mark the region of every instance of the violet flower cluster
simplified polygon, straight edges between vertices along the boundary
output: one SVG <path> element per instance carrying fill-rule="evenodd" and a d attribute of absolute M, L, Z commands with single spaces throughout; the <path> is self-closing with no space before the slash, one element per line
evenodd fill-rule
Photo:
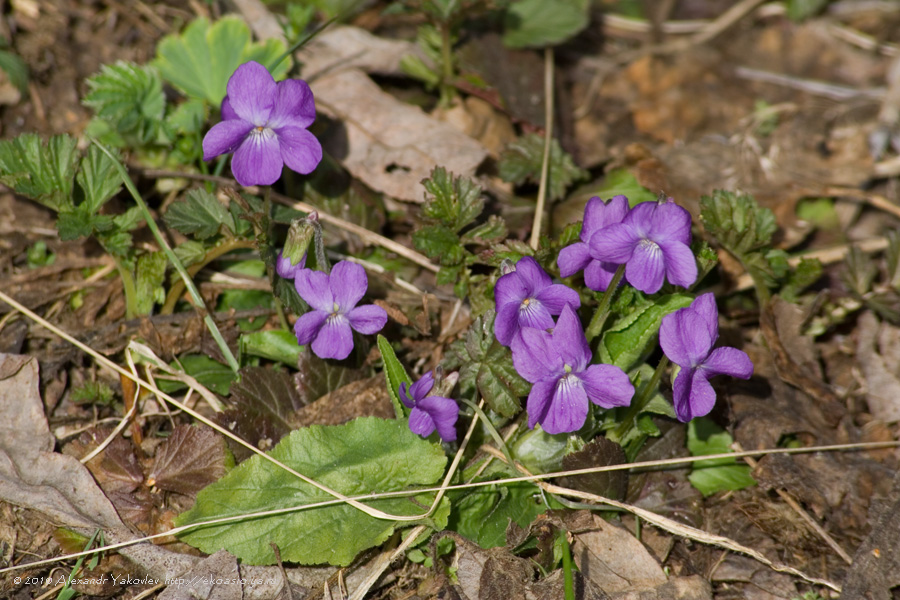
<path fill-rule="evenodd" d="M 727 375 L 747 379 L 752 375 L 753 365 L 746 353 L 733 347 L 712 348 L 718 337 L 718 314 L 713 294 L 707 293 L 697 297 L 689 307 L 680 309 L 663 318 L 659 334 L 660 344 L 666 356 L 680 368 L 673 385 L 675 413 L 678 419 L 683 422 L 708 414 L 715 404 L 716 395 L 708 380 L 714 375 Z"/>
<path fill-rule="evenodd" d="M 301 174 L 311 173 L 322 159 L 322 149 L 320 143 L 307 129 L 315 119 L 316 113 L 313 95 L 307 83 L 301 80 L 289 79 L 276 83 L 268 70 L 261 64 L 251 61 L 238 67 L 227 83 L 227 94 L 221 106 L 222 121 L 211 128 L 202 141 L 204 161 L 223 154 L 233 153 L 232 170 L 236 180 L 242 185 L 269 185 L 279 180 L 284 165 Z"/>
<path fill-rule="evenodd" d="M 494 325 L 495 336 L 500 343 L 511 347 L 514 365 L 518 373 L 533 385 L 527 401 L 530 428 L 539 423 L 546 432 L 551 434 L 575 431 L 583 426 L 588 413 L 589 401 L 605 408 L 628 405 L 634 392 L 633 386 L 625 373 L 617 367 L 609 365 L 589 365 L 591 354 L 586 337 L 574 311 L 581 305 L 578 293 L 562 284 L 553 284 L 550 277 L 533 258 L 525 256 L 517 262 L 514 270 L 501 276 L 495 287 L 496 315 Z M 552 315 L 561 315 L 555 324 Z"/>
<path fill-rule="evenodd" d="M 644 202 L 629 210 L 627 198 L 617 195 L 607 204 L 598 198 L 592 198 L 587 205 L 579 242 L 560 251 L 558 264 L 562 277 L 568 277 L 584 269 L 586 286 L 597 291 L 606 290 L 618 265 L 625 265 L 625 280 L 635 288 L 646 293 L 657 293 L 666 279 L 677 285 L 688 287 L 695 282 L 698 274 L 695 258 L 690 249 L 690 214 L 670 198 L 664 203 Z"/>

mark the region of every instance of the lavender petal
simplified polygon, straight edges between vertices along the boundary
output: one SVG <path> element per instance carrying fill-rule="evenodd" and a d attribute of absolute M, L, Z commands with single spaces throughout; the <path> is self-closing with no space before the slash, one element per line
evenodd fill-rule
<path fill-rule="evenodd" d="M 322 159 L 323 153 L 321 145 L 317 138 L 307 130 L 294 127 L 283 127 L 275 131 L 278 137 L 282 159 L 289 168 L 298 173 L 309 174 L 318 166 Z"/>
<path fill-rule="evenodd" d="M 577 377 L 567 376 L 560 379 L 557 384 L 549 407 L 540 423 L 542 428 L 549 434 L 553 434 L 573 432 L 579 429 L 583 426 L 586 419 L 589 407 L 587 395 L 581 382 Z"/>
<path fill-rule="evenodd" d="M 718 375 L 728 375 L 744 379 L 749 379 L 753 372 L 753 364 L 748 355 L 744 352 L 738 349 L 730 347 L 721 347 L 714 350 L 703 363 L 702 368 L 706 373 L 707 377 Z"/>
<path fill-rule="evenodd" d="M 581 236 L 582 241 L 588 242 L 593 233 L 607 226 L 614 224 L 621 223 L 629 211 L 629 205 L 627 197 L 623 195 L 617 195 L 605 203 L 598 197 L 594 197 L 586 204 L 584 221 Z"/>
<path fill-rule="evenodd" d="M 608 226 L 596 232 L 590 239 L 590 248 L 591 254 L 594 259 L 617 264 L 627 263 L 631 257 L 640 239 L 635 233 L 633 229 L 624 223 L 619 223 Z"/>
<path fill-rule="evenodd" d="M 314 271 L 309 269 L 305 269 L 295 276 L 294 282 L 295 288 L 302 299 L 314 309 L 327 314 L 333 313 L 335 300 L 332 293 L 328 275 L 320 271 Z"/>
<path fill-rule="evenodd" d="M 342 360 L 348 357 L 353 348 L 352 330 L 348 321 L 345 317 L 339 316 L 327 319 L 321 328 L 318 335 L 311 345 L 313 351 L 319 358 L 330 358 Z"/>
<path fill-rule="evenodd" d="M 665 269 L 664 257 L 662 249 L 654 243 L 645 241 L 637 244 L 632 257 L 626 264 L 625 277 L 632 286 L 641 291 L 651 294 L 656 292 L 661 288 L 664 281 Z"/>
<path fill-rule="evenodd" d="M 412 432 L 423 437 L 427 437 L 435 431 L 436 427 L 435 423 L 431 416 L 425 411 L 418 407 L 412 409 L 409 418 L 409 427 Z"/>
<path fill-rule="evenodd" d="M 416 402 L 424 399 L 433 387 L 434 383 L 433 375 L 431 371 L 429 371 L 420 378 L 419 380 L 412 384 L 409 390 L 412 398 Z"/>
<path fill-rule="evenodd" d="M 532 383 L 564 372 L 563 362 L 554 348 L 551 344 L 551 335 L 541 330 L 528 328 L 521 331 L 519 342 L 515 344 L 512 358 L 515 369 L 523 378 Z"/>
<path fill-rule="evenodd" d="M 676 378 L 673 387 L 674 404 L 676 415 L 679 421 L 686 423 L 694 418 L 708 414 L 714 406 L 716 398 L 715 392 L 705 376 L 702 370 L 683 369 Z"/>
<path fill-rule="evenodd" d="M 534 383 L 530 392 L 526 403 L 526 407 L 528 415 L 528 427 L 533 429 L 537 423 L 543 422 L 551 404 L 553 395 L 557 382 L 557 378 L 548 378 Z"/>
<path fill-rule="evenodd" d="M 560 277 L 569 277 L 584 269 L 590 264 L 591 260 L 589 245 L 583 242 L 579 242 L 570 245 L 562 249 L 559 254 L 557 262 L 560 272 Z"/>
<path fill-rule="evenodd" d="M 305 81 L 294 79 L 287 79 L 276 84 L 274 103 L 268 122 L 269 126 L 275 129 L 289 126 L 302 129 L 306 129 L 314 122 L 316 115 L 314 98 L 309 86 Z"/>
<path fill-rule="evenodd" d="M 660 244 L 665 258 L 665 264 L 666 278 L 672 283 L 687 288 L 694 284 L 697 278 L 698 274 L 696 259 L 688 246 L 680 242 L 664 242 Z"/>
<path fill-rule="evenodd" d="M 428 414 L 435 425 L 439 435 L 444 441 L 455 441 L 457 437 L 457 433 L 455 427 L 459 414 L 459 407 L 453 399 L 435 396 L 428 396 L 417 403 L 417 409 L 420 409 Z"/>
<path fill-rule="evenodd" d="M 507 304 L 513 304 L 517 306 L 529 295 L 521 275 L 517 271 L 509 273 L 500 277 L 495 286 L 495 303 L 497 311 Z"/>
<path fill-rule="evenodd" d="M 550 285 L 552 281 L 549 275 L 540 266 L 535 259 L 529 256 L 523 256 L 516 264 L 516 273 L 520 276 L 529 296 L 542 289 Z"/>
<path fill-rule="evenodd" d="M 277 137 L 273 131 L 266 129 L 260 131 L 253 129 L 235 152 L 232 161 L 232 171 L 237 181 L 243 186 L 260 185 L 270 185 L 278 180 L 282 174 L 283 164 L 279 143 Z M 225 121 L 221 123 L 233 123 L 237 121 Z"/>
<path fill-rule="evenodd" d="M 569 366 L 572 372 L 581 372 L 591 360 L 591 352 L 580 321 L 572 307 L 567 305 L 563 308 L 551 338 L 551 346 L 564 364 Z"/>
<path fill-rule="evenodd" d="M 340 261 L 333 266 L 329 280 L 334 299 L 342 311 L 349 312 L 362 298 L 367 289 L 367 276 L 364 268 L 358 264 L 347 261 Z"/>
<path fill-rule="evenodd" d="M 604 408 L 622 407 L 630 405 L 634 392 L 634 388 L 628 376 L 617 366 L 602 364 L 589 366 L 585 371 L 579 374 L 585 389 L 588 399 L 592 402 Z"/>
<path fill-rule="evenodd" d="M 494 333 L 496 338 L 502 345 L 509 346 L 512 342 L 519 330 L 519 323 L 518 319 L 519 303 L 508 303 L 499 307 L 496 314 L 494 322 Z"/>
<path fill-rule="evenodd" d="M 688 306 L 663 317 L 659 334 L 660 344 L 666 356 L 674 363 L 687 368 L 693 368 L 705 361 L 716 339 L 710 337 L 706 321 Z"/>
<path fill-rule="evenodd" d="M 267 69 L 262 65 L 254 61 L 250 61 L 239 66 L 228 81 L 227 92 L 231 106 L 238 117 L 257 126 L 265 126 L 274 105 L 276 86 L 274 79 Z"/>
<path fill-rule="evenodd" d="M 545 306 L 551 314 L 560 314 L 565 306 L 570 306 L 576 309 L 580 307 L 580 296 L 576 291 L 563 284 L 553 284 L 539 291 L 535 296 L 535 299 Z"/>
<path fill-rule="evenodd" d="M 384 309 L 376 305 L 365 305 L 354 308 L 346 315 L 353 329 L 365 335 L 372 335 L 383 329 L 387 322 L 388 317 Z"/>
<path fill-rule="evenodd" d="M 603 262 L 596 260 L 592 260 L 584 270 L 584 275 L 585 285 L 590 289 L 597 291 L 606 291 L 610 284 L 618 267 L 615 263 Z"/>
<path fill-rule="evenodd" d="M 253 127 L 251 123 L 241 120 L 229 120 L 220 122 L 212 127 L 203 139 L 202 145 L 203 149 L 203 160 L 207 161 L 220 155 L 233 152 L 244 140 Z"/>
<path fill-rule="evenodd" d="M 294 332 L 299 345 L 306 345 L 316 338 L 326 319 L 326 315 L 318 311 L 310 311 L 300 316 L 294 324 Z"/>

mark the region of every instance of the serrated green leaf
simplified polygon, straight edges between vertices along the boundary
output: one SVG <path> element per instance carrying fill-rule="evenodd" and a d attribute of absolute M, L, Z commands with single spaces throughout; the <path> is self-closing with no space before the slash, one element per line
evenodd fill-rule
<path fill-rule="evenodd" d="M 422 207 L 422 213 L 427 218 L 441 223 L 454 233 L 458 233 L 477 218 L 481 213 L 484 207 L 484 201 L 481 195 L 481 188 L 470 179 L 465 177 L 454 177 L 452 173 L 448 173 L 443 167 L 436 167 L 432 172 L 430 177 L 422 182 L 429 195 Z"/>
<path fill-rule="evenodd" d="M 61 240 L 67 241 L 89 236 L 96 232 L 109 232 L 114 226 L 113 218 L 106 215 L 99 215 L 90 211 L 88 205 L 84 204 L 73 209 L 67 209 L 59 213 L 59 217 L 57 221 L 57 227 Z"/>
<path fill-rule="evenodd" d="M 486 244 L 493 241 L 499 241 L 507 237 L 508 233 L 506 224 L 502 217 L 495 215 L 490 215 L 488 221 L 472 228 L 463 235 L 459 240 L 464 244 Z"/>
<path fill-rule="evenodd" d="M 689 477 L 691 484 L 705 496 L 721 491 L 737 490 L 757 484 L 750 474 L 751 468 L 747 465 L 737 464 L 735 459 L 722 458 L 694 462 Z M 731 445 L 734 439 L 724 430 L 707 418 L 699 418 L 691 421 L 688 425 L 687 445 L 692 456 L 700 456 L 733 452 Z"/>
<path fill-rule="evenodd" d="M 444 366 L 447 371 L 459 369 L 459 382 L 461 390 L 464 395 L 476 390 L 494 412 L 507 417 L 513 416 L 521 410 L 520 397 L 527 395 L 530 390 L 531 385 L 516 372 L 509 349 L 497 342 L 493 332 L 495 313 L 492 309 L 477 318 L 467 332 L 465 339 L 454 342 L 450 347 Z"/>
<path fill-rule="evenodd" d="M 628 372 L 644 360 L 642 359 L 653 350 L 662 318 L 678 309 L 689 306 L 694 297 L 684 294 L 672 294 L 660 298 L 654 303 L 650 303 L 617 320 L 603 335 L 599 349 L 602 362 L 620 367 L 623 371 Z"/>
<path fill-rule="evenodd" d="M 701 218 L 707 231 L 724 247 L 741 261 L 750 252 L 761 249 L 768 245 L 777 227 L 774 215 L 771 210 L 759 207 L 754 198 L 749 195 L 735 193 L 723 190 L 714 190 L 713 195 L 701 197 Z"/>
<path fill-rule="evenodd" d="M 408 410 L 402 402 L 399 395 L 399 390 L 401 383 L 405 383 L 407 387 L 412 385 L 412 380 L 403 366 L 397 358 L 395 352 L 386 338 L 379 334 L 377 337 L 377 344 L 383 360 L 387 388 L 394 408 L 395 414 L 397 419 L 402 420 L 408 416 Z"/>
<path fill-rule="evenodd" d="M 201 262 L 206 256 L 206 248 L 203 243 L 192 240 L 188 240 L 177 246 L 172 250 L 181 262 L 184 267 L 188 267 L 194 264 Z"/>
<path fill-rule="evenodd" d="M 251 60 L 258 62 L 269 68 L 276 80 L 284 77 L 290 66 L 290 60 L 283 61 L 277 66 L 273 63 L 287 50 L 282 42 L 272 38 L 263 43 L 252 43 L 248 26 L 238 17 L 226 16 L 212 25 L 204 18 L 197 19 L 188 25 L 182 33 L 167 36 L 157 45 L 157 55 L 153 63 L 159 70 L 163 78 L 190 97 L 206 100 L 214 106 L 219 107 L 226 93 L 227 82 L 238 66 Z"/>
<path fill-rule="evenodd" d="M 441 265 L 456 265 L 462 262 L 466 254 L 465 248 L 461 245 L 459 236 L 443 224 L 422 227 L 414 232 L 412 237 L 415 247 L 431 258 L 439 259 Z"/>
<path fill-rule="evenodd" d="M 625 195 L 628 199 L 631 207 L 643 202 L 652 201 L 657 201 L 658 197 L 656 193 L 640 185 L 635 176 L 626 168 L 612 170 L 605 174 L 599 188 L 590 188 L 592 195 L 597 196 L 605 200 L 612 198 L 618 195 Z"/>
<path fill-rule="evenodd" d="M 510 4 L 505 16 L 503 41 L 508 47 L 519 48 L 527 47 L 536 48 L 555 45 L 567 41 L 576 35 L 589 24 L 588 0 L 520 0 Z"/>
<path fill-rule="evenodd" d="M 164 251 L 158 251 L 140 256 L 137 261 L 135 282 L 137 297 L 137 309 L 139 315 L 147 315 L 151 313 L 155 303 L 162 303 L 166 299 L 163 287 L 165 271 L 167 264 L 167 259 Z"/>
<path fill-rule="evenodd" d="M 164 220 L 167 225 L 187 235 L 193 234 L 200 239 L 207 239 L 217 234 L 223 225 L 232 233 L 235 228 L 234 217 L 212 194 L 202 188 L 197 188 L 190 191 L 185 199 L 174 202 L 169 207 L 164 216 Z"/>
<path fill-rule="evenodd" d="M 90 212 L 96 212 L 122 188 L 122 181 L 117 172 L 114 161 L 105 154 L 95 145 L 91 145 L 81 162 L 79 171 L 76 178 L 84 197 L 83 203 L 86 203 Z"/>
<path fill-rule="evenodd" d="M 503 180 L 517 185 L 526 182 L 539 183 L 541 178 L 544 147 L 544 137 L 532 132 L 509 144 L 503 152 L 498 165 L 499 175 Z M 557 140 L 553 139 L 551 143 L 549 172 L 548 199 L 557 200 L 565 196 L 567 190 L 573 183 L 586 177 L 588 173 L 576 165 L 571 156 L 562 149 Z"/>
<path fill-rule="evenodd" d="M 794 302 L 805 289 L 820 279 L 823 273 L 823 264 L 817 259 L 802 258 L 796 267 L 792 270 L 780 291 L 781 297 L 790 302 Z"/>
<path fill-rule="evenodd" d="M 10 140 L 0 141 L 0 182 L 14 189 L 16 193 L 26 196 L 56 211 L 60 211 L 73 205 L 72 192 L 78 157 L 75 139 L 67 135 L 53 136 L 45 145 L 37 134 L 27 133 Z"/>
<path fill-rule="evenodd" d="M 125 136 L 134 136 L 138 144 L 147 144 L 154 141 L 157 137 L 165 109 L 165 98 L 159 73 L 152 67 L 123 61 L 119 61 L 113 65 L 102 65 L 101 72 L 86 79 L 89 90 L 82 103 L 93 109 L 98 117 L 110 123 L 117 132 Z"/>
<path fill-rule="evenodd" d="M 296 366 L 304 348 L 298 344 L 296 336 L 292 332 L 283 330 L 267 330 L 243 334 L 240 339 L 241 356 L 247 355 L 255 356 L 283 363 L 292 367 Z"/>
<path fill-rule="evenodd" d="M 447 460 L 439 446 L 427 442 L 411 432 L 403 421 L 363 417 L 341 426 L 313 426 L 294 431 L 271 451 L 271 456 L 299 472 L 340 493 L 352 495 L 405 490 L 435 484 L 443 473 Z M 247 564 L 275 564 L 276 558 L 270 543 L 276 544 L 284 561 L 312 564 L 348 565 L 361 551 L 384 542 L 397 527 L 413 525 L 417 522 L 397 522 L 374 518 L 349 505 L 341 503 L 334 505 L 192 530 L 182 535 L 184 541 L 207 552 L 226 549 Z M 179 526 L 217 518 L 273 509 L 298 507 L 334 498 L 258 456 L 253 456 L 234 469 L 221 480 L 201 491 L 193 508 L 175 519 Z M 422 513 L 434 495 L 419 494 L 414 501 L 412 496 L 368 501 L 369 506 L 391 514 L 414 515 Z"/>

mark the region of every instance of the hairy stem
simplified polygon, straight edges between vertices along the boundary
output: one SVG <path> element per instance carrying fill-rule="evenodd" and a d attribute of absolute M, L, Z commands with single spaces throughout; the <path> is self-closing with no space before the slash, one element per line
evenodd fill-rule
<path fill-rule="evenodd" d="M 602 298 L 599 305 L 592 318 L 586 331 L 586 338 L 589 343 L 600 334 L 608 316 L 611 302 L 618 289 L 619 284 L 624 274 L 625 268 L 625 264 L 619 265 Z"/>

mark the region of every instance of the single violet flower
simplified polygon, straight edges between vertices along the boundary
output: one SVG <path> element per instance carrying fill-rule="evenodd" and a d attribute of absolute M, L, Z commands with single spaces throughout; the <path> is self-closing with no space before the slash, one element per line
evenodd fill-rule
<path fill-rule="evenodd" d="M 212 127 L 203 140 L 203 160 L 209 160 L 220 155 L 233 152 L 232 171 L 237 181 L 243 186 L 272 184 L 280 178 L 284 164 L 298 173 L 307 174 L 313 171 L 323 157 L 320 142 L 307 130 L 316 117 L 314 98 L 307 83 L 297 79 L 289 79 L 276 83 L 268 70 L 261 64 L 251 61 L 239 66 L 228 81 L 227 94 L 223 101 L 221 111 L 223 120 Z"/>
<path fill-rule="evenodd" d="M 352 329 L 364 334 L 373 334 L 381 330 L 387 322 L 387 315 L 383 308 L 373 305 L 355 306 L 367 290 L 367 276 L 362 266 L 342 260 L 334 265 L 331 274 L 305 269 L 296 275 L 294 281 L 297 292 L 313 309 L 299 317 L 294 326 L 299 345 L 311 344 L 312 351 L 320 358 L 346 359 L 353 347 Z"/>
<path fill-rule="evenodd" d="M 548 329 L 554 326 L 554 321 L 551 315 L 558 315 L 567 304 L 577 309 L 580 305 L 580 299 L 578 293 L 563 284 L 553 284 L 551 278 L 538 264 L 534 258 L 526 256 L 517 261 L 515 270 L 501 276 L 498 280 L 495 287 L 496 316 L 494 326 L 495 336 L 502 345 L 510 346 L 518 333 L 524 328 Z"/>
<path fill-rule="evenodd" d="M 513 363 L 518 373 L 533 385 L 527 400 L 528 426 L 532 428 L 539 423 L 547 433 L 553 434 L 576 431 L 584 425 L 589 407 L 588 401 L 605 408 L 610 408 L 629 405 L 635 390 L 628 377 L 619 367 L 605 364 L 587 366 L 591 359 L 591 352 L 580 323 L 571 306 L 565 306 L 552 334 L 536 329 L 522 329 L 520 342 L 513 348 Z"/>
<path fill-rule="evenodd" d="M 455 425 L 459 415 L 459 407 L 456 401 L 450 398 L 429 395 L 434 386 L 434 380 L 432 372 L 428 372 L 416 382 L 411 385 L 407 391 L 406 383 L 402 382 L 399 387 L 399 395 L 401 400 L 406 407 L 412 409 L 409 418 L 409 426 L 411 431 L 423 437 L 427 437 L 436 430 L 443 441 L 456 441 L 457 435 Z"/>
<path fill-rule="evenodd" d="M 279 276 L 285 279 L 292 280 L 304 269 L 307 257 L 308 256 L 304 253 L 300 260 L 296 265 L 292 263 L 289 257 L 283 255 L 283 251 L 280 251 L 276 260 L 276 271 Z"/>
<path fill-rule="evenodd" d="M 715 404 L 716 394 L 708 380 L 714 375 L 727 375 L 747 379 L 752 375 L 753 365 L 746 353 L 733 347 L 712 348 L 718 337 L 718 314 L 713 293 L 707 293 L 697 297 L 689 307 L 683 308 L 663 317 L 659 335 L 660 344 L 666 356 L 681 368 L 673 384 L 675 412 L 679 421 L 687 422 L 694 418 L 708 414 Z"/>
<path fill-rule="evenodd" d="M 611 198 L 607 204 L 600 197 L 592 197 L 586 205 L 582 228 L 579 236 L 581 241 L 570 245 L 560 251 L 557 261 L 561 277 L 569 277 L 584 269 L 584 280 L 587 287 L 595 291 L 605 291 L 611 282 L 618 265 L 612 262 L 606 262 L 599 260 L 590 253 L 590 240 L 595 233 L 610 225 L 621 223 L 630 210 L 627 196 L 619 195 Z"/>
<path fill-rule="evenodd" d="M 655 293 L 661 288 L 665 278 L 677 285 L 688 287 L 695 282 L 698 274 L 695 258 L 689 247 L 691 236 L 691 220 L 690 213 L 670 200 L 664 203 L 646 202 L 637 205 L 626 215 L 621 223 L 610 225 L 594 233 L 590 239 L 590 254 L 595 260 L 626 265 L 625 278 L 633 287 L 646 293 Z"/>

